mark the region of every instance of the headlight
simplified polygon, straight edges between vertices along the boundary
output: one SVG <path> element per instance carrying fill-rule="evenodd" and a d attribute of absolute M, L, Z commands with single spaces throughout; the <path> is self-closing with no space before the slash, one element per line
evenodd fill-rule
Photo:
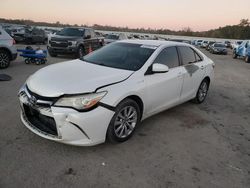
<path fill-rule="evenodd" d="M 76 46 L 77 42 L 78 41 L 68 41 L 71 45 L 72 46 Z"/>
<path fill-rule="evenodd" d="M 64 97 L 59 99 L 55 104 L 55 106 L 67 107 L 71 107 L 76 109 L 79 110 L 85 110 L 90 108 L 96 105 L 107 93 L 108 92 L 102 92 L 98 93 L 94 93 L 82 95 L 75 96 L 69 97 Z"/>

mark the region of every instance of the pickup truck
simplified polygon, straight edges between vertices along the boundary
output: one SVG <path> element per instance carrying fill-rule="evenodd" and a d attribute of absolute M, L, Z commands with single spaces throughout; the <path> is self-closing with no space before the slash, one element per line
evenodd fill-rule
<path fill-rule="evenodd" d="M 48 39 L 48 44 L 47 48 L 49 53 L 51 57 L 56 57 L 57 55 L 64 54 L 72 54 L 76 56 L 74 57 L 80 58 L 92 51 L 96 50 L 104 45 L 104 39 L 105 38 L 96 36 L 96 35 L 93 29 L 89 28 L 81 27 L 67 27 L 58 32 L 54 35 L 49 36 Z"/>
<path fill-rule="evenodd" d="M 246 63 L 250 63 L 250 40 L 246 40 L 244 41 L 237 47 L 233 49 L 233 58 L 237 59 L 235 58 L 239 57 L 244 58 L 244 59 Z"/>

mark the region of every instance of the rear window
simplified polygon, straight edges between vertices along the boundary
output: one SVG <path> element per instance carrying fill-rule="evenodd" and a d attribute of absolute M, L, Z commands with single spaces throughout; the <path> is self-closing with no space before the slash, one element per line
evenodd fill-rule
<path fill-rule="evenodd" d="M 145 63 L 155 50 L 157 48 L 154 46 L 148 46 L 139 44 L 125 43 L 112 43 L 98 50 L 97 50 L 83 58 L 84 61 L 91 63 L 114 68 L 122 69 L 135 71 L 140 69 Z"/>
<path fill-rule="evenodd" d="M 57 35 L 66 36 L 76 36 L 80 37 L 84 35 L 84 29 L 78 28 L 65 28 L 63 29 L 57 33 Z"/>

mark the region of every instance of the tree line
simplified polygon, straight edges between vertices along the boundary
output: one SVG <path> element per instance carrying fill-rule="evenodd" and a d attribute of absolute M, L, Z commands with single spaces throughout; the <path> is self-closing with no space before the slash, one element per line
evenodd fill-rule
<path fill-rule="evenodd" d="M 129 32 L 144 33 L 170 35 L 190 36 L 205 37 L 218 38 L 239 39 L 243 40 L 248 39 L 250 39 L 250 24 L 249 19 L 241 19 L 239 24 L 235 25 L 229 25 L 215 29 L 200 32 L 194 31 L 192 31 L 192 29 L 188 27 L 181 30 L 177 31 L 167 29 L 163 29 L 141 28 L 137 28 L 119 27 L 104 25 L 94 24 L 92 27 L 97 30 L 118 31 Z M 83 26 L 88 26 L 86 25 L 79 25 L 75 24 L 73 25 L 60 23 L 59 21 L 55 23 L 40 22 L 36 22 L 31 20 L 17 19 L 8 19 L 0 18 L 0 23 L 19 24 L 23 25 L 38 26 L 56 27 Z"/>

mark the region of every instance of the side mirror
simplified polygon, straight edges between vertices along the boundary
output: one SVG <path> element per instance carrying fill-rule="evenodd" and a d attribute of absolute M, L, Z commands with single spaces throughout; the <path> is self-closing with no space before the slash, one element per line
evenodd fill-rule
<path fill-rule="evenodd" d="M 91 35 L 87 35 L 83 38 L 86 39 L 90 39 L 91 37 Z"/>
<path fill-rule="evenodd" d="M 245 46 L 245 48 L 248 48 L 248 43 L 246 43 Z"/>
<path fill-rule="evenodd" d="M 152 72 L 155 73 L 164 73 L 169 71 L 169 67 L 166 65 L 156 63 L 152 65 Z"/>

